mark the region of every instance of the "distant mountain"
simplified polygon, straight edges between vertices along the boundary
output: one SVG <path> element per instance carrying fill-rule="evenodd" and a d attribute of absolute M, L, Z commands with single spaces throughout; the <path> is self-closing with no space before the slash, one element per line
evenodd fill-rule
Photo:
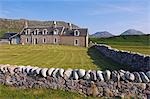
<path fill-rule="evenodd" d="M 91 37 L 102 38 L 107 38 L 115 36 L 110 33 L 106 31 L 101 31 L 103 32 L 97 32 L 91 35 Z"/>
<path fill-rule="evenodd" d="M 127 30 L 120 35 L 144 35 L 144 33 L 140 31 L 133 29 L 129 29 Z"/>

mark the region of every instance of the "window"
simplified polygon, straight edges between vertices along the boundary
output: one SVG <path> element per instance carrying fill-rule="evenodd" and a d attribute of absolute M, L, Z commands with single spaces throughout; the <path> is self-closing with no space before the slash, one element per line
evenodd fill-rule
<path fill-rule="evenodd" d="M 54 39 L 54 44 L 58 43 L 57 42 L 57 39 L 55 37 Z"/>
<path fill-rule="evenodd" d="M 26 38 L 26 42 L 27 44 L 29 40 L 27 39 L 29 38 Z"/>
<path fill-rule="evenodd" d="M 30 34 L 30 29 L 27 29 L 26 31 L 26 35 Z"/>
<path fill-rule="evenodd" d="M 79 36 L 80 34 L 79 30 L 75 30 L 74 32 L 74 36 Z"/>
<path fill-rule="evenodd" d="M 47 34 L 47 29 L 44 29 L 42 33 L 43 33 L 43 35 Z"/>
<path fill-rule="evenodd" d="M 79 40 L 77 39 L 75 40 L 74 41 L 74 45 L 77 46 L 79 45 Z"/>
<path fill-rule="evenodd" d="M 43 42 L 44 43 L 46 43 L 46 39 L 44 37 Z"/>
<path fill-rule="evenodd" d="M 54 35 L 58 34 L 59 30 L 57 29 L 56 28 L 53 32 Z"/>
<path fill-rule="evenodd" d="M 35 29 L 34 34 L 34 35 L 38 35 L 39 31 L 39 29 Z"/>

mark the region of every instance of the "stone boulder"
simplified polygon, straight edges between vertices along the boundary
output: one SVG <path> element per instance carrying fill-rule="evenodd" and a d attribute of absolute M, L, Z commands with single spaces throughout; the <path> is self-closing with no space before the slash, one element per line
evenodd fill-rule
<path fill-rule="evenodd" d="M 67 79 L 71 78 L 73 70 L 69 68 L 70 69 L 65 70 L 64 75 L 65 79 Z"/>
<path fill-rule="evenodd" d="M 8 67 L 7 68 L 9 73 L 12 75 L 15 73 L 14 71 L 16 67 L 10 66 Z"/>
<path fill-rule="evenodd" d="M 90 80 L 91 79 L 91 75 L 90 74 L 91 70 L 87 70 L 89 71 L 86 71 L 86 73 L 84 77 L 85 80 Z"/>
<path fill-rule="evenodd" d="M 106 81 L 110 80 L 111 74 L 112 73 L 108 70 L 107 70 L 102 73 L 104 73 L 104 77 L 105 81 Z"/>
<path fill-rule="evenodd" d="M 9 70 L 7 70 L 7 65 L 2 65 L 0 68 L 0 70 L 4 73 L 5 73 Z"/>
<path fill-rule="evenodd" d="M 98 96 L 99 92 L 97 87 L 93 81 L 92 81 L 90 86 L 87 90 L 87 95 L 90 96 L 90 95 L 94 97 Z"/>
<path fill-rule="evenodd" d="M 49 69 L 48 70 L 48 76 L 52 76 L 52 74 L 55 69 L 56 68 L 51 68 Z"/>
<path fill-rule="evenodd" d="M 126 71 L 122 70 L 119 70 L 118 72 L 120 76 L 121 81 L 122 80 L 125 80 L 126 79 L 125 76 Z"/>
<path fill-rule="evenodd" d="M 29 74 L 31 69 L 33 68 L 30 66 L 25 67 L 26 69 L 25 70 L 27 74 Z"/>
<path fill-rule="evenodd" d="M 23 73 L 24 72 L 25 72 L 26 67 L 24 66 L 17 66 L 19 67 L 19 71 Z"/>
<path fill-rule="evenodd" d="M 38 67 L 32 67 L 31 72 L 30 70 L 31 74 L 34 74 L 36 69 L 40 68 Z"/>
<path fill-rule="evenodd" d="M 120 76 L 118 72 L 116 71 L 112 71 L 112 74 L 111 79 L 116 82 L 119 81 L 120 81 Z"/>
<path fill-rule="evenodd" d="M 147 72 L 146 73 L 147 76 L 150 80 L 150 71 L 149 71 Z"/>
<path fill-rule="evenodd" d="M 96 81 L 97 80 L 96 71 L 91 71 L 90 73 L 91 77 L 91 80 Z"/>
<path fill-rule="evenodd" d="M 135 77 L 133 73 L 127 73 L 129 72 L 125 73 L 125 75 L 126 79 L 130 81 L 134 81 L 135 79 Z"/>
<path fill-rule="evenodd" d="M 52 77 L 57 78 L 58 76 L 59 68 L 57 68 L 53 71 L 52 76 Z"/>
<path fill-rule="evenodd" d="M 76 80 L 80 79 L 79 78 L 77 71 L 78 70 L 73 70 L 72 75 L 73 75 L 73 79 Z"/>
<path fill-rule="evenodd" d="M 41 75 L 44 77 L 48 76 L 47 75 L 48 68 L 43 68 L 41 71 Z"/>
<path fill-rule="evenodd" d="M 133 80 L 137 83 L 141 83 L 142 81 L 142 80 L 139 73 L 137 72 L 133 72 L 134 76 L 135 76 L 135 80 Z"/>
<path fill-rule="evenodd" d="M 60 67 L 59 71 L 58 71 L 60 76 L 63 77 L 64 77 L 64 72 L 65 70 L 61 68 Z"/>
<path fill-rule="evenodd" d="M 104 81 L 103 72 L 99 70 L 97 72 L 97 76 L 98 80 L 103 81 Z"/>
<path fill-rule="evenodd" d="M 139 72 L 140 75 L 143 82 L 146 83 L 150 82 L 150 81 L 146 75 L 145 76 L 144 72 Z"/>
<path fill-rule="evenodd" d="M 86 71 L 83 69 L 79 69 L 78 72 L 79 78 L 81 78 L 85 76 Z"/>
<path fill-rule="evenodd" d="M 42 69 L 43 68 L 38 68 L 35 70 L 36 74 L 38 74 L 39 75 Z"/>

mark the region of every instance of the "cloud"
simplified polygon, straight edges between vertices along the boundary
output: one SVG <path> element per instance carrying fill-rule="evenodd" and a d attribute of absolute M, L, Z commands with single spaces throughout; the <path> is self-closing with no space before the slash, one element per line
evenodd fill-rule
<path fill-rule="evenodd" d="M 89 13 L 89 15 L 93 15 L 91 16 L 98 15 L 108 14 L 119 13 L 142 13 L 142 11 L 146 9 L 146 7 L 138 6 L 133 6 L 129 5 L 131 6 L 127 5 L 113 5 L 107 4 L 109 5 L 100 5 L 92 9 Z"/>

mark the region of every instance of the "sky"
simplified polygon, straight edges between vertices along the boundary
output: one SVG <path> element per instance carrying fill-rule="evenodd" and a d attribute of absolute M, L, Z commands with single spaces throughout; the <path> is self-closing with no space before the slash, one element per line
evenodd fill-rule
<path fill-rule="evenodd" d="M 0 18 L 21 19 L 42 20 L 46 21 L 48 20 L 59 21 L 63 21 L 70 22 L 79 26 L 79 27 L 88 28 L 90 34 L 101 31 L 107 31 L 115 35 L 118 35 L 128 29 L 134 29 L 139 30 L 145 33 L 149 33 L 150 35 L 150 0 L 0 0 Z"/>

